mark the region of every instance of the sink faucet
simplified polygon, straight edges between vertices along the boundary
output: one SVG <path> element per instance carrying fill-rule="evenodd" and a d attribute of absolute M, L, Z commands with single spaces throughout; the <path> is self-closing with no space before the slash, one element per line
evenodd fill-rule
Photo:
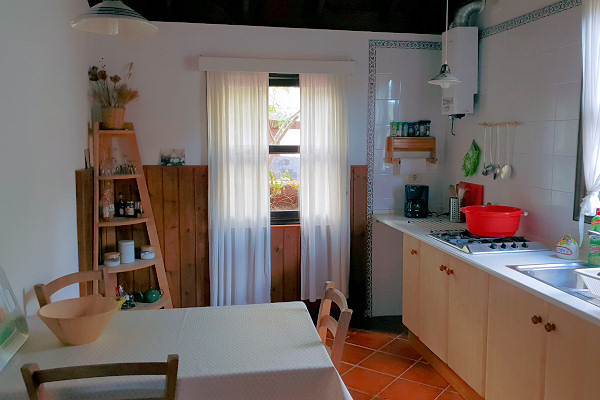
<path fill-rule="evenodd" d="M 600 238 L 600 232 L 598 231 L 589 230 L 588 229 L 587 234 L 589 238 L 598 239 Z"/>

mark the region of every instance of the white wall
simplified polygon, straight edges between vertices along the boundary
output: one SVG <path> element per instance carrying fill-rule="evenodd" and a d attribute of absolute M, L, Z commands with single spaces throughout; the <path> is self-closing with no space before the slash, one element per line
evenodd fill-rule
<path fill-rule="evenodd" d="M 18 298 L 33 296 L 32 287 L 34 283 L 45 282 L 78 269 L 74 171 L 83 167 L 83 151 L 87 143 L 87 52 L 85 48 L 85 37 L 69 27 L 68 21 L 86 9 L 86 2 L 67 0 L 40 1 L 32 0 L 2 1 L 0 20 L 0 142 L 0 261 Z"/>
<path fill-rule="evenodd" d="M 458 135 L 447 142 L 448 165 L 445 185 L 463 180 L 484 185 L 484 202 L 521 207 L 529 212 L 529 216 L 522 219 L 521 229 L 527 236 L 536 237 L 550 245 L 554 244 L 567 232 L 577 237 L 577 222 L 572 222 L 581 77 L 581 6 L 570 9 L 485 38 L 480 40 L 480 71 L 479 94 L 476 99 L 476 112 L 458 121 L 454 127 Z M 522 123 L 514 134 L 513 176 L 507 180 L 493 180 L 489 175 L 485 177 L 479 172 L 473 177 L 463 178 L 460 167 L 473 137 L 483 148 L 484 136 L 480 122 L 501 122 L 517 121 Z M 505 0 L 489 5 L 483 16 L 483 23 L 485 27 L 516 17 L 555 2 L 544 0 L 523 2 L 518 0 Z M 504 152 L 501 144 L 501 160 Z"/>
<path fill-rule="evenodd" d="M 198 56 L 213 56 L 337 60 L 356 60 L 358 69 L 351 78 L 350 164 L 366 164 L 367 93 L 368 75 L 368 39 L 429 40 L 436 37 L 428 35 L 396 34 L 241 26 L 174 23 L 157 23 L 159 30 L 156 36 L 134 43 L 124 43 L 112 38 L 99 37 L 93 52 L 89 52 L 89 64 L 96 64 L 100 57 L 104 58 L 110 73 L 123 71 L 129 61 L 134 61 L 134 74 L 130 85 L 140 90 L 141 98 L 128 107 L 126 119 L 134 122 L 139 138 L 143 164 L 158 164 L 160 148 L 185 148 L 187 164 L 207 164 L 206 143 L 205 85 L 204 73 L 199 73 Z"/>

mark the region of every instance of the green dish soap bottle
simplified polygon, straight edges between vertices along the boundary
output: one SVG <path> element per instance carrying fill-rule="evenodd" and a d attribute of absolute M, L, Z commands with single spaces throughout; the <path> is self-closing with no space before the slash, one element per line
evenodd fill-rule
<path fill-rule="evenodd" d="M 600 238 L 596 239 L 591 237 L 590 244 L 588 256 L 588 263 L 596 265 L 600 265 Z M 597 213 L 592 219 L 591 223 L 593 231 L 600 231 L 600 209 L 597 209 Z"/>

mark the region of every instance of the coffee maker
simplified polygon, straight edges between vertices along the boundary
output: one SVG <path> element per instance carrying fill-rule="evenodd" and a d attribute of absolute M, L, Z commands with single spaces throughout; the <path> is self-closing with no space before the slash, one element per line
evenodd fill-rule
<path fill-rule="evenodd" d="M 428 202 L 429 186 L 425 185 L 405 185 L 405 195 L 404 216 L 408 218 L 426 218 L 428 215 Z"/>

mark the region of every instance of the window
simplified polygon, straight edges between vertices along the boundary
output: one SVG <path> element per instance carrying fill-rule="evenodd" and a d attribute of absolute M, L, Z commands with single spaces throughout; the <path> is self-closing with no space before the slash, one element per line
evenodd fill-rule
<path fill-rule="evenodd" d="M 300 175 L 300 99 L 299 76 L 294 74 L 269 74 L 269 103 L 268 107 L 269 125 L 269 176 L 271 219 L 271 225 L 295 224 L 299 223 L 299 197 Z"/>

